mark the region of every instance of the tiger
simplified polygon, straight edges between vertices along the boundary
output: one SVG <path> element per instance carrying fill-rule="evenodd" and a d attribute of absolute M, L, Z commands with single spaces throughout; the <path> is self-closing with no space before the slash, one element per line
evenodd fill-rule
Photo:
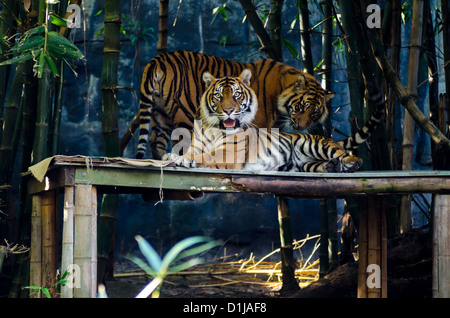
<path fill-rule="evenodd" d="M 291 129 L 295 131 L 306 130 L 312 123 L 322 123 L 329 114 L 325 103 L 336 94 L 323 89 L 315 77 L 303 71 L 271 59 L 264 59 L 251 63 L 240 63 L 209 55 L 187 51 L 175 51 L 156 56 L 146 65 L 142 77 L 140 93 L 139 128 L 140 133 L 136 158 L 140 159 L 144 158 L 151 124 L 151 134 L 149 142 L 153 159 L 160 159 L 166 153 L 170 141 L 173 147 L 176 143 L 171 138 L 172 131 L 177 128 L 185 128 L 192 131 L 196 112 L 205 88 L 202 84 L 201 76 L 205 71 L 217 77 L 222 77 L 227 75 L 238 76 L 245 69 L 249 69 L 257 80 L 251 82 L 251 86 L 258 97 L 258 101 L 260 106 L 254 120 L 255 127 L 270 128 L 275 125 L 282 125 L 283 129 Z"/>
<path fill-rule="evenodd" d="M 200 105 L 196 114 L 193 136 L 186 151 L 181 156 L 174 147 L 173 152 L 163 155 L 163 160 L 172 160 L 177 166 L 186 167 L 204 167 L 208 168 L 259 171 L 327 172 L 353 172 L 358 170 L 362 164 L 362 159 L 348 152 L 354 150 L 368 139 L 372 131 L 379 125 L 384 109 L 384 104 L 379 95 L 371 97 L 378 105 L 370 120 L 358 132 L 344 140 L 337 142 L 330 138 L 312 134 L 281 132 L 277 129 L 256 128 L 252 126 L 252 119 L 255 115 L 258 102 L 250 85 L 251 71 L 246 69 L 239 77 L 228 76 L 216 79 L 208 72 L 203 73 L 203 79 L 206 89 L 201 99 Z M 236 130 L 235 125 L 223 125 L 219 123 L 230 120 L 241 120 L 242 124 Z M 231 113 L 239 114 L 232 118 Z"/>

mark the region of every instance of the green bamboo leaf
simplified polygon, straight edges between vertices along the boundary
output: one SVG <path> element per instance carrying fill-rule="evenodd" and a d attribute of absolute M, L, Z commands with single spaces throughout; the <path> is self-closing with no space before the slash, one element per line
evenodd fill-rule
<path fill-rule="evenodd" d="M 135 238 L 138 243 L 140 250 L 144 256 L 147 260 L 150 266 L 155 272 L 159 272 L 161 268 L 161 263 L 162 265 L 161 259 L 159 255 L 156 251 L 142 236 L 138 235 Z"/>
<path fill-rule="evenodd" d="M 46 54 L 44 54 L 45 59 L 47 62 L 49 66 L 51 71 L 55 76 L 59 76 L 59 74 L 58 69 L 56 65 L 50 56 Z"/>
<path fill-rule="evenodd" d="M 49 17 L 49 20 L 51 23 L 61 27 L 67 27 L 68 25 L 68 21 L 65 19 L 54 13 L 51 13 Z"/>
<path fill-rule="evenodd" d="M 34 65 L 34 68 L 38 78 L 42 78 L 44 65 L 45 63 L 45 54 L 41 51 L 40 55 L 39 56 L 38 64 Z"/>
<path fill-rule="evenodd" d="M 15 64 L 21 62 L 31 59 L 39 55 L 38 54 L 39 50 L 35 50 L 37 51 L 30 51 L 19 55 L 15 57 L 5 61 L 4 60 L 1 64 L 0 62 L 0 66 L 7 65 Z"/>
<path fill-rule="evenodd" d="M 203 259 L 199 258 L 194 258 L 183 263 L 172 267 L 167 271 L 173 273 L 180 272 L 187 269 L 203 263 L 204 261 Z"/>
<path fill-rule="evenodd" d="M 40 290 L 41 288 L 41 286 L 26 286 L 22 288 L 27 289 L 36 289 Z"/>
<path fill-rule="evenodd" d="M 78 60 L 83 58 L 83 55 L 79 49 L 67 39 L 65 37 L 54 31 L 48 32 L 48 40 L 47 45 L 48 51 L 51 56 L 58 57 L 63 57 Z"/>
<path fill-rule="evenodd" d="M 44 45 L 45 39 L 43 36 L 31 36 L 33 37 L 28 37 L 25 41 L 18 43 L 17 48 L 17 52 L 21 53 L 22 52 L 29 50 L 33 50 L 41 48 Z"/>
<path fill-rule="evenodd" d="M 104 31 L 104 27 L 103 27 L 93 36 L 96 37 L 103 33 Z"/>
<path fill-rule="evenodd" d="M 43 293 L 47 298 L 51 298 L 51 296 L 48 288 L 42 288 L 41 290 Z"/>
<path fill-rule="evenodd" d="M 27 37 L 36 34 L 44 33 L 46 29 L 45 26 L 46 25 L 40 25 L 40 26 L 33 28 L 24 33 L 24 35 L 22 36 Z"/>
<path fill-rule="evenodd" d="M 174 261 L 175 262 L 181 259 L 194 255 L 202 253 L 206 251 L 219 245 L 220 244 L 216 241 L 212 241 L 201 245 L 182 252 L 179 255 Z"/>
<path fill-rule="evenodd" d="M 157 277 L 158 275 L 151 267 L 142 260 L 141 259 L 134 256 L 128 256 L 127 258 L 133 262 L 146 272 L 149 275 L 153 277 Z"/>
<path fill-rule="evenodd" d="M 200 243 L 205 242 L 209 242 L 211 239 L 207 237 L 199 236 L 194 236 L 185 239 L 179 242 L 172 247 L 163 258 L 161 266 L 163 268 L 168 269 L 171 264 L 176 260 L 177 260 L 180 253 L 194 245 Z"/>

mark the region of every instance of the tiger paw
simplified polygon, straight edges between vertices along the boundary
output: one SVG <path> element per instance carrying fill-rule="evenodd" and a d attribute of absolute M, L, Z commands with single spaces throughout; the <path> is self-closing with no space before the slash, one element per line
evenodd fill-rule
<path fill-rule="evenodd" d="M 191 160 L 173 153 L 167 153 L 162 156 L 162 160 L 165 160 L 174 162 L 176 166 L 178 166 L 188 168 L 193 168 L 196 166 L 195 161 Z"/>
<path fill-rule="evenodd" d="M 325 172 L 341 172 L 341 164 L 339 160 L 340 159 L 334 158 L 330 160 L 326 163 L 326 164 L 324 168 L 325 170 Z"/>
<path fill-rule="evenodd" d="M 352 155 L 350 155 L 342 159 L 342 172 L 354 172 L 358 170 L 361 166 L 363 162 L 363 160 L 362 159 Z"/>

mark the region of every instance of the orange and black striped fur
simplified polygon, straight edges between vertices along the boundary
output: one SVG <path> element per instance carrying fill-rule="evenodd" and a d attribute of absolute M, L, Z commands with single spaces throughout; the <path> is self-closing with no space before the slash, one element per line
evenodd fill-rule
<path fill-rule="evenodd" d="M 297 69 L 270 59 L 266 59 L 247 64 L 235 62 L 213 56 L 185 51 L 175 51 L 175 52 L 158 55 L 149 62 L 145 69 L 142 77 L 140 101 L 140 133 L 138 149 L 136 159 L 144 158 L 146 145 L 151 126 L 150 142 L 153 158 L 158 160 L 166 153 L 173 129 L 182 127 L 192 131 L 195 115 L 202 95 L 205 89 L 201 79 L 203 73 L 208 72 L 217 77 L 222 77 L 227 75 L 238 76 L 245 69 L 249 69 L 256 80 L 251 82 L 251 86 L 258 97 L 259 107 L 253 123 L 256 127 L 265 128 L 271 128 L 277 119 L 295 130 L 307 129 L 313 122 L 322 122 L 327 116 L 326 101 L 335 95 L 322 89 L 318 81 L 311 75 Z"/>
<path fill-rule="evenodd" d="M 362 163 L 361 159 L 346 151 L 355 149 L 368 138 L 380 121 L 384 108 L 384 104 L 379 96 L 372 97 L 378 104 L 377 110 L 363 128 L 358 132 L 345 140 L 338 142 L 322 136 L 298 133 L 280 132 L 276 129 L 265 129 L 252 127 L 251 120 L 254 114 L 257 103 L 254 93 L 248 84 L 250 70 L 246 70 L 240 77 L 227 77 L 216 79 L 206 72 L 204 78 L 207 88 L 201 100 L 194 127 L 194 134 L 190 146 L 183 153 L 174 151 L 163 156 L 163 159 L 174 161 L 176 165 L 186 167 L 201 167 L 225 169 L 241 169 L 255 171 L 291 171 L 314 172 L 352 172 L 358 170 Z M 240 114 L 239 118 L 245 118 L 239 127 L 230 127 L 218 124 L 223 120 L 228 121 L 231 113 L 227 109 Z"/>

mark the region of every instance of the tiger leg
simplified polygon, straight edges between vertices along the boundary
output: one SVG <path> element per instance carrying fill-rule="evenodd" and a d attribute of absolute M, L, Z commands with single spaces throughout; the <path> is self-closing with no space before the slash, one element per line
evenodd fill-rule
<path fill-rule="evenodd" d="M 168 116 L 159 112 L 152 114 L 151 120 L 152 128 L 152 132 L 150 138 L 150 143 L 153 159 L 161 159 L 163 155 L 167 153 L 167 147 L 170 141 L 172 132 L 172 123 Z"/>
<path fill-rule="evenodd" d="M 338 158 L 333 158 L 328 161 L 311 161 L 304 164 L 301 169 L 304 172 L 323 172 L 321 173 L 330 172 L 340 172 L 341 170 L 341 164 Z"/>
<path fill-rule="evenodd" d="M 342 165 L 342 172 L 353 172 L 359 170 L 363 162 L 363 159 L 360 158 L 353 155 L 345 155 L 340 161 Z"/>
<path fill-rule="evenodd" d="M 139 114 L 140 118 L 140 122 L 139 133 L 140 131 L 138 147 L 136 155 L 136 159 L 140 159 L 144 158 L 146 150 L 146 146 L 148 138 L 150 128 L 151 114 L 151 108 L 150 103 L 145 101 L 145 98 L 141 97 L 140 106 L 140 112 Z"/>

